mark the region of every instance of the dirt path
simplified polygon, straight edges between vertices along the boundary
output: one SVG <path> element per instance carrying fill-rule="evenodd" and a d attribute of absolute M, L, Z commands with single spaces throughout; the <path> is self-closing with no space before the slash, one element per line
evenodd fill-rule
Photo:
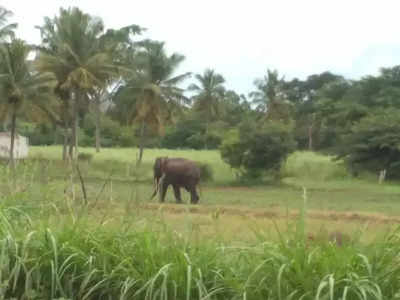
<path fill-rule="evenodd" d="M 148 210 L 158 210 L 172 214 L 183 214 L 188 213 L 192 214 L 218 216 L 224 217 L 224 215 L 233 216 L 238 216 L 252 218 L 283 219 L 290 217 L 289 218 L 293 219 L 299 216 L 299 211 L 290 210 L 290 211 L 255 208 L 251 208 L 244 206 L 206 206 L 196 205 L 198 206 L 188 205 L 166 204 L 151 203 L 142 205 L 141 208 Z M 360 222 L 371 222 L 385 224 L 395 224 L 400 223 L 400 217 L 389 216 L 382 214 L 377 214 L 354 212 L 323 211 L 313 210 L 307 210 L 306 214 L 308 218 L 333 221 Z"/>

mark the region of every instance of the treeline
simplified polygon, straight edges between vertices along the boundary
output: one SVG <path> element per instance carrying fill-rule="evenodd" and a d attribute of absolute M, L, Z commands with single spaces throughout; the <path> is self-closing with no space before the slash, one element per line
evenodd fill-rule
<path fill-rule="evenodd" d="M 63 158 L 76 157 L 79 146 L 113 147 L 139 147 L 141 160 L 144 147 L 208 149 L 220 149 L 223 159 L 242 175 L 257 177 L 271 169 L 278 177 L 281 163 L 291 151 L 305 149 L 330 153 L 344 160 L 355 176 L 364 170 L 376 172 L 384 170 L 391 177 L 400 176 L 400 142 L 399 126 L 400 67 L 382 68 L 378 75 L 365 77 L 359 80 L 351 80 L 330 72 L 310 75 L 304 80 L 297 79 L 287 80 L 276 71 L 267 70 L 265 77 L 254 80 L 254 91 L 245 96 L 225 88 L 225 78 L 215 70 L 207 69 L 201 74 L 177 73 L 178 68 L 185 58 L 178 53 L 167 54 L 164 42 L 140 39 L 144 30 L 138 25 L 106 30 L 102 20 L 75 8 L 61 8 L 57 16 L 45 18 L 39 28 L 42 38 L 41 45 L 31 45 L 14 36 L 16 25 L 7 23 L 12 13 L 1 7 L 0 12 L 0 69 L 1 119 L 4 129 L 11 132 L 11 150 L 16 128 L 19 134 L 27 136 L 33 145 L 63 144 Z M 31 52 L 35 54 L 33 61 L 29 59 Z"/>

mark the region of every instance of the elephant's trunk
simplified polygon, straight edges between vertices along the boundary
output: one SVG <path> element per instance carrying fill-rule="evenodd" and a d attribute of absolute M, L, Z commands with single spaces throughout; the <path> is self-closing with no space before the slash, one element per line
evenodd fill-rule
<path fill-rule="evenodd" d="M 162 202 L 163 202 L 164 191 L 163 190 L 164 181 L 166 174 L 161 174 L 163 175 L 159 178 L 158 183 L 159 197 L 159 201 Z"/>

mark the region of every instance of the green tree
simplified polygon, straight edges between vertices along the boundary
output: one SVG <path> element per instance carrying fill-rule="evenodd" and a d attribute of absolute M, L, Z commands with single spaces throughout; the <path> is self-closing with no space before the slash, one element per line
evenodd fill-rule
<path fill-rule="evenodd" d="M 219 119 L 227 123 L 231 126 L 236 126 L 244 120 L 251 118 L 255 118 L 256 116 L 255 112 L 251 108 L 250 101 L 249 103 L 244 95 L 238 95 L 235 91 L 231 90 L 227 90 L 224 94 L 224 96 L 221 103 L 222 109 L 224 113 Z"/>
<path fill-rule="evenodd" d="M 45 18 L 45 24 L 39 28 L 41 32 L 42 40 L 42 44 L 37 61 L 37 67 L 39 71 L 46 71 L 54 73 L 58 81 L 58 85 L 56 91 L 64 103 L 64 112 L 66 116 L 70 111 L 70 117 L 65 118 L 72 128 L 72 134 L 70 148 L 70 156 L 73 157 L 73 147 L 77 154 L 79 121 L 80 112 L 87 110 L 89 99 L 89 93 L 96 88 L 102 89 L 108 84 L 108 79 L 117 72 L 116 68 L 113 64 L 109 53 L 100 47 L 100 39 L 104 30 L 104 25 L 101 19 L 93 17 L 76 8 L 65 9 L 61 8 L 58 16 L 54 17 L 53 19 Z"/>
<path fill-rule="evenodd" d="M 138 165 L 142 161 L 144 146 L 144 140 L 147 127 L 159 134 L 163 134 L 165 123 L 174 122 L 174 113 L 180 110 L 182 105 L 188 102 L 188 99 L 183 95 L 184 89 L 178 85 L 189 77 L 191 73 L 185 73 L 177 75 L 174 74 L 179 66 L 184 61 L 184 56 L 176 53 L 169 55 L 166 53 L 164 43 L 150 40 L 147 40 L 137 43 L 138 48 L 136 55 L 135 53 L 136 60 L 133 66 L 131 66 L 134 75 L 127 79 L 116 94 L 116 102 L 124 103 L 125 107 L 129 107 L 130 115 L 129 119 L 140 124 L 140 135 Z M 124 98 L 127 100 L 120 100 Z"/>
<path fill-rule="evenodd" d="M 10 116 L 11 120 L 10 131 L 11 131 L 10 154 L 10 159 L 11 167 L 14 168 L 14 143 L 17 119 L 17 115 L 23 106 L 27 101 L 32 102 L 37 102 L 50 100 L 49 90 L 55 83 L 54 77 L 48 73 L 39 73 L 32 69 L 32 64 L 28 60 L 28 56 L 32 49 L 23 41 L 18 39 L 14 39 L 9 43 L 4 43 L 0 45 L 0 94 L 3 102 L 1 106 L 4 113 Z"/>
<path fill-rule="evenodd" d="M 126 57 L 135 47 L 131 37 L 142 33 L 143 29 L 137 25 L 130 25 L 119 29 L 108 29 L 104 34 L 99 37 L 99 50 L 109 54 L 113 64 L 120 69 L 125 69 Z M 122 79 L 122 75 L 125 72 L 118 72 L 122 74 L 109 74 L 112 75 L 107 79 L 107 83 L 108 84 L 94 87 L 89 93 L 92 103 L 91 107 L 93 108 L 96 118 L 95 117 L 96 122 L 95 139 L 96 152 L 100 152 L 101 141 L 101 126 L 100 122 L 101 116 L 101 105 L 107 101 L 110 101 L 111 96 L 119 86 Z"/>
<path fill-rule="evenodd" d="M 204 148 L 204 140 L 203 136 L 205 131 L 204 121 L 197 119 L 182 119 L 174 125 L 167 128 L 167 132 L 163 137 L 161 141 L 161 146 L 170 149 L 183 148 L 200 149 Z"/>
<path fill-rule="evenodd" d="M 310 75 L 303 81 L 296 78 L 290 81 L 283 82 L 282 88 L 284 96 L 293 106 L 293 116 L 296 122 L 295 133 L 296 138 L 301 148 L 308 148 L 309 150 L 318 149 L 320 146 L 320 132 L 323 125 L 323 116 L 320 112 L 324 109 L 324 104 L 327 104 L 327 100 L 335 102 L 339 101 L 349 87 L 349 83 L 341 76 L 328 72 Z M 332 127 L 326 129 L 331 132 Z"/>
<path fill-rule="evenodd" d="M 255 80 L 254 85 L 256 86 L 256 90 L 250 93 L 249 95 L 253 102 L 257 107 L 257 109 L 265 114 L 265 119 L 270 120 L 289 120 L 290 116 L 290 107 L 289 102 L 287 102 L 284 96 L 283 87 L 284 79 L 279 77 L 278 71 L 267 70 L 267 74 L 264 78 Z"/>
<path fill-rule="evenodd" d="M 353 125 L 349 133 L 345 135 L 337 157 L 340 159 L 344 159 L 350 169 L 355 173 L 364 170 L 375 172 L 386 170 L 388 177 L 395 178 L 400 178 L 400 109 L 381 109 L 370 114 Z"/>
<path fill-rule="evenodd" d="M 199 85 L 195 84 L 191 84 L 188 89 L 196 93 L 197 94 L 193 97 L 194 101 L 194 110 L 199 112 L 203 114 L 205 119 L 206 125 L 206 140 L 209 133 L 209 126 L 210 122 L 214 120 L 221 115 L 221 102 L 224 96 L 225 89 L 223 85 L 225 81 L 222 75 L 218 74 L 214 70 L 210 69 L 206 69 L 203 74 L 196 74 L 195 77 L 199 83 Z M 205 143 L 205 147 L 207 148 L 207 143 Z"/>

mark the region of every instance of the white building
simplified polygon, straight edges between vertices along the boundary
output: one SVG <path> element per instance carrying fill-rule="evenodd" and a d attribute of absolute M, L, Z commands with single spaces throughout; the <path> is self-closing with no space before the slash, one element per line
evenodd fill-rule
<path fill-rule="evenodd" d="M 14 147 L 14 158 L 17 159 L 26 158 L 28 155 L 28 140 L 27 138 L 17 134 L 15 134 Z M 0 132 L 0 158 L 9 158 L 10 154 L 10 132 Z"/>

